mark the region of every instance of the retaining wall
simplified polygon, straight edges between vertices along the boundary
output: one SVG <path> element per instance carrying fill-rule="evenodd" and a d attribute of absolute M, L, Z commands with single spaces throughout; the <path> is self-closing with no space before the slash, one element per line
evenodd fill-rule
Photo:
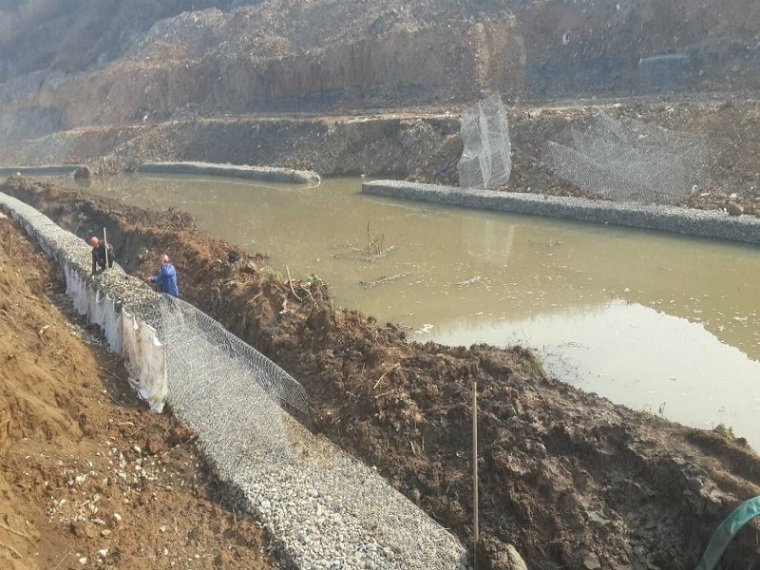
<path fill-rule="evenodd" d="M 455 206 L 523 214 L 537 215 L 602 224 L 608 224 L 682 234 L 693 236 L 760 244 L 760 218 L 745 216 L 735 217 L 723 212 L 664 206 L 589 200 L 581 198 L 546 196 L 534 194 L 499 192 L 388 180 L 378 180 L 362 183 L 362 192 L 374 195 L 423 201 Z"/>
<path fill-rule="evenodd" d="M 53 221 L 25 203 L 0 192 L 0 206 L 5 208 L 39 244 L 46 255 L 58 263 L 65 277 L 67 294 L 72 297 L 76 310 L 103 330 L 111 350 L 124 356 L 133 386 L 147 402 L 152 410 L 159 412 L 163 409 L 167 386 L 164 347 L 158 340 L 155 329 L 158 304 L 161 296 L 146 286 L 142 281 L 126 274 L 118 267 L 91 277 L 91 259 L 90 246 L 81 239 L 56 225 Z"/>
<path fill-rule="evenodd" d="M 72 174 L 78 169 L 83 167 L 80 165 L 46 165 L 44 166 L 6 166 L 0 167 L 0 176 L 11 176 L 18 173 L 24 176 L 46 176 L 67 175 Z"/>
<path fill-rule="evenodd" d="M 148 162 L 140 165 L 139 170 L 144 173 L 184 174 L 234 177 L 255 180 L 275 182 L 306 184 L 319 184 L 320 178 L 316 172 L 273 167 L 266 167 L 198 162 Z"/>

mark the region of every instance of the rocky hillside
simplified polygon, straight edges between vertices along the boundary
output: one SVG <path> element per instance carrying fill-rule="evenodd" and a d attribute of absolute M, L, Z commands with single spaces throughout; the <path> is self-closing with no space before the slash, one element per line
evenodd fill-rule
<path fill-rule="evenodd" d="M 147 0 L 103 0 L 94 3 L 83 0 L 2 0 L 0 6 L 0 83 L 38 71 L 78 72 L 119 58 L 134 43 L 140 41 L 155 22 L 172 17 L 186 10 L 193 9 L 199 10 L 212 7 L 230 8 L 238 3 L 230 1 L 197 0 L 191 3 L 181 0 L 165 0 L 158 2 Z"/>
<path fill-rule="evenodd" d="M 496 88 L 509 100 L 692 90 L 754 89 L 760 72 L 760 5 L 750 0 L 708 1 L 666 0 L 485 0 L 464 3 L 452 0 L 426 0 L 410 3 L 394 0 L 271 0 L 243 5 L 229 0 L 154 3 L 147 0 L 107 0 L 94 4 L 81 1 L 5 0 L 0 6 L 0 99 L 5 105 L 0 120 L 0 135 L 26 138 L 76 127 L 162 120 L 198 115 L 238 114 L 262 111 L 329 111 L 375 107 L 401 107 L 469 101 Z"/>

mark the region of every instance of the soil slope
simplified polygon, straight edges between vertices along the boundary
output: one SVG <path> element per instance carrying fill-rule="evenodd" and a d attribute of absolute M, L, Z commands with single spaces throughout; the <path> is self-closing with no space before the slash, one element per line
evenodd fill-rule
<path fill-rule="evenodd" d="M 168 251 L 179 271 L 184 296 L 293 374 L 307 388 L 312 412 L 305 423 L 377 469 L 397 488 L 469 544 L 472 540 L 471 389 L 475 380 L 479 391 L 480 557 L 482 568 L 507 568 L 507 544 L 514 544 L 532 568 L 694 568 L 716 526 L 739 502 L 760 494 L 760 457 L 729 434 L 686 428 L 582 392 L 546 376 L 531 352 L 517 347 L 505 351 L 486 346 L 458 347 L 409 343 L 393 323 L 382 324 L 358 312 L 334 307 L 325 284 L 316 279 L 292 282 L 268 268 L 263 258 L 244 255 L 233 266 L 225 261 L 227 252 L 236 247 L 196 232 L 188 215 L 173 210 L 151 213 L 59 188 L 13 179 L 0 188 L 38 207 L 66 228 L 86 236 L 90 228 L 105 227 L 126 269 L 140 276 L 150 272 L 159 253 Z M 759 568 L 760 525 L 755 521 L 727 551 L 725 568 Z"/>
<path fill-rule="evenodd" d="M 23 232 L 6 217 L 0 218 L 0 567 L 9 570 L 109 568 L 141 570 L 145 568 L 229 568 L 263 570 L 278 568 L 263 552 L 267 537 L 242 513 L 233 509 L 235 496 L 215 483 L 189 441 L 193 435 L 175 425 L 169 415 L 155 415 L 133 396 L 122 360 L 108 353 L 98 332 L 85 326 L 74 316 L 54 266 L 28 242 Z"/>

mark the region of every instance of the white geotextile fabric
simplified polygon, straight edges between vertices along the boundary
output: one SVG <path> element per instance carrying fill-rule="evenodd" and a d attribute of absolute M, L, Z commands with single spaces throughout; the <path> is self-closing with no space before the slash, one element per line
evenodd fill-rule
<path fill-rule="evenodd" d="M 117 313 L 115 301 L 108 295 L 103 304 L 103 314 L 105 326 L 103 330 L 112 351 L 117 354 L 123 354 L 123 346 L 120 319 L 122 318 L 120 313 Z"/>
<path fill-rule="evenodd" d="M 89 321 L 98 325 L 104 333 L 112 351 L 118 354 L 122 353 L 121 332 L 117 323 L 118 317 L 116 312 L 114 300 L 109 296 L 105 295 L 98 289 L 90 288 L 77 272 L 64 265 L 64 272 L 66 279 L 66 292 L 72 299 L 76 310 L 82 315 L 86 315 Z"/>
<path fill-rule="evenodd" d="M 89 297 L 86 283 L 80 277 L 77 272 L 71 269 L 68 265 L 64 264 L 63 268 L 66 280 L 66 292 L 72 299 L 74 307 L 80 315 L 87 315 L 89 307 Z"/>
<path fill-rule="evenodd" d="M 30 206 L 4 193 L 0 193 L 0 206 L 6 207 L 16 221 L 37 241 L 48 256 L 58 261 L 63 270 L 66 281 L 66 293 L 72 298 L 75 309 L 101 328 L 112 351 L 125 357 L 131 381 L 141 397 L 146 400 L 153 411 L 162 412 L 167 392 L 167 378 L 164 348 L 158 340 L 154 329 L 123 311 L 117 313 L 115 300 L 98 289 L 89 286 L 83 272 L 89 270 L 89 254 L 84 269 L 73 259 L 70 252 L 88 247 L 75 235 L 62 229 L 48 218 Z M 125 329 L 130 331 L 126 341 L 124 335 Z"/>
<path fill-rule="evenodd" d="M 152 410 L 159 412 L 162 410 L 167 393 L 167 380 L 165 347 L 158 340 L 155 329 L 144 323 L 137 320 L 133 315 L 122 309 L 120 317 L 121 337 L 123 346 L 122 353 L 127 363 L 127 367 L 130 373 L 130 380 L 136 388 L 140 396 L 148 402 Z"/>
<path fill-rule="evenodd" d="M 154 412 L 163 411 L 166 395 L 166 359 L 163 345 L 158 341 L 155 329 L 136 319 L 123 309 L 117 314 L 114 300 L 97 289 L 89 287 L 77 272 L 65 265 L 63 269 L 66 276 L 66 292 L 74 301 L 74 306 L 80 315 L 87 315 L 87 319 L 101 328 L 112 351 L 124 357 L 132 384 Z"/>

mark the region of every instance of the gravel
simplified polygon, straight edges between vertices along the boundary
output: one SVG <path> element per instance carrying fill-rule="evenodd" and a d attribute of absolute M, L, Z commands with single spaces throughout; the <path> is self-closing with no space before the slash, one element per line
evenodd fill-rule
<path fill-rule="evenodd" d="M 362 192 L 375 195 L 424 201 L 464 207 L 543 216 L 669 232 L 693 236 L 760 244 L 760 218 L 746 216 L 730 216 L 727 212 L 709 211 L 678 207 L 588 200 L 583 198 L 547 196 L 532 194 L 466 189 L 427 184 L 388 180 L 379 180 L 362 183 Z"/>
<path fill-rule="evenodd" d="M 390 570 L 401 569 L 467 569 L 466 551 L 453 537 L 410 501 L 390 487 L 375 471 L 341 452 L 325 439 L 314 436 L 290 420 L 295 453 L 287 461 L 269 457 L 249 464 L 249 468 L 240 474 L 240 485 L 257 515 L 283 544 L 291 559 L 299 568 L 329 569 L 337 568 Z"/>

